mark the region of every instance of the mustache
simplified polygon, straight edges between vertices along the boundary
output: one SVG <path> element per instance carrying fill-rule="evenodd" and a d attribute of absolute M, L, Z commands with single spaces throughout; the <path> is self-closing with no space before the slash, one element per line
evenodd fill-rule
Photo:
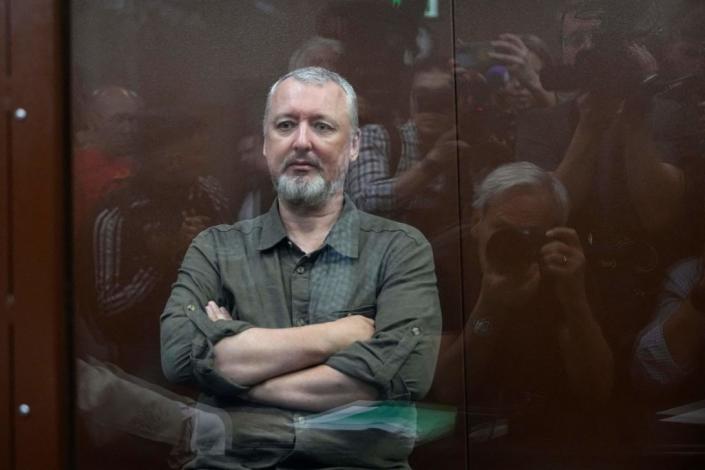
<path fill-rule="evenodd" d="M 292 154 L 286 157 L 282 165 L 282 171 L 295 164 L 300 164 L 304 163 L 313 167 L 320 170 L 323 169 L 320 160 L 316 157 L 311 155 L 305 154 L 297 154 Z"/>

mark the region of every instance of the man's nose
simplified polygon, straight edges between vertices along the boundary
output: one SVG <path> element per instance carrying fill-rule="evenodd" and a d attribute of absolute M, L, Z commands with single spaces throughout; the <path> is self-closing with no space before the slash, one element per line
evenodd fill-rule
<path fill-rule="evenodd" d="M 303 122 L 299 124 L 299 125 L 296 131 L 294 146 L 295 150 L 306 150 L 310 149 L 312 145 L 311 138 L 310 134 L 311 130 L 307 123 Z"/>

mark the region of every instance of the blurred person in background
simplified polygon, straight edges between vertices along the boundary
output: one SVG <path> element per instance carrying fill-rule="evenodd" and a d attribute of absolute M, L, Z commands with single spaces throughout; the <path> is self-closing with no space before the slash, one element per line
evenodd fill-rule
<path fill-rule="evenodd" d="M 540 38 L 534 35 L 520 35 L 506 33 L 500 35 L 498 39 L 491 41 L 493 48 L 487 55 L 508 68 L 508 83 L 498 91 L 501 107 L 507 107 L 518 113 L 530 108 L 554 106 L 557 102 L 555 93 L 544 89 L 540 80 L 540 73 L 543 68 L 553 63 L 548 47 Z"/>
<path fill-rule="evenodd" d="M 87 223 L 87 218 L 91 215 L 97 204 L 106 193 L 118 185 L 120 181 L 132 175 L 137 164 L 135 157 L 137 132 L 136 123 L 140 113 L 144 110 L 144 101 L 133 91 L 122 86 L 113 85 L 95 89 L 86 100 L 83 122 L 84 128 L 79 130 L 74 140 L 73 168 L 74 182 L 74 215 L 77 229 Z"/>
<path fill-rule="evenodd" d="M 373 213 L 393 218 L 403 218 L 423 231 L 429 236 L 447 227 L 457 215 L 449 213 L 447 219 L 439 221 L 439 217 L 452 205 L 443 201 L 449 192 L 444 190 L 444 178 L 456 171 L 458 150 L 466 145 L 458 139 L 455 123 L 455 106 L 453 78 L 447 63 L 441 61 L 419 65 L 414 74 L 410 99 L 410 119 L 397 128 L 390 128 L 377 124 L 362 126 L 360 158 L 350 166 L 345 189 L 358 206 Z M 429 212 L 434 212 L 434 216 L 429 219 Z"/>
<path fill-rule="evenodd" d="M 563 67 L 541 77 L 545 86 L 577 91 L 573 98 L 551 108 L 529 111 L 519 123 L 516 150 L 517 159 L 530 161 L 555 174 L 567 188 L 573 205 L 568 224 L 577 230 L 585 253 L 587 271 L 594 280 L 596 297 L 606 311 L 602 328 L 614 354 L 615 372 L 615 394 L 610 406 L 626 443 L 641 438 L 648 428 L 643 425 L 646 408 L 630 381 L 634 341 L 649 320 L 654 309 L 666 267 L 692 249 L 692 228 L 686 217 L 686 183 L 683 173 L 686 163 L 685 155 L 679 148 L 677 135 L 685 128 L 682 106 L 662 94 L 658 85 L 661 65 L 656 58 L 657 49 L 653 45 L 658 36 L 660 18 L 650 9 L 642 8 L 645 2 L 632 1 L 616 3 L 604 2 L 600 11 L 588 11 L 571 1 L 563 18 L 579 18 L 580 47 L 571 48 L 564 40 L 564 60 L 574 60 L 574 67 Z M 585 2 L 590 8 L 598 2 Z"/>
<path fill-rule="evenodd" d="M 576 463 L 589 454 L 592 446 L 614 444 L 613 436 L 596 432 L 605 416 L 600 411 L 611 396 L 613 381 L 613 356 L 600 325 L 605 314 L 588 292 L 584 254 L 577 233 L 566 225 L 569 209 L 568 192 L 555 176 L 528 162 L 517 162 L 499 166 L 481 182 L 475 193 L 472 235 L 475 240 L 481 274 L 481 289 L 462 333 L 442 355 L 438 373 L 450 372 L 443 366 L 458 355 L 464 355 L 469 370 L 470 451 L 476 464 L 493 468 L 543 468 L 551 462 Z"/>
<path fill-rule="evenodd" d="M 115 349 L 111 357 L 101 358 L 117 365 L 131 374 L 155 383 L 163 383 L 160 366 L 158 345 L 152 340 L 158 333 L 158 324 L 148 312 L 158 310 L 169 291 L 172 273 L 177 267 L 192 238 L 208 226 L 229 221 L 229 207 L 221 186 L 215 177 L 207 174 L 205 149 L 206 137 L 204 123 L 194 117 L 151 113 L 142 116 L 136 138 L 140 156 L 140 165 L 132 175 L 102 198 L 98 205 L 89 246 L 92 254 L 92 284 L 95 297 L 86 306 L 85 315 L 101 335 L 107 337 Z"/>

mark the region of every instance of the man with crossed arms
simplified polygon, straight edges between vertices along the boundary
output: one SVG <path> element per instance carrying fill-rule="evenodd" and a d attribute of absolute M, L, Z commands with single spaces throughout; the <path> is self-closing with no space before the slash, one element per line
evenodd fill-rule
<path fill-rule="evenodd" d="M 325 69 L 313 67 L 292 71 L 278 80 L 270 90 L 265 111 L 263 152 L 278 195 L 269 212 L 255 219 L 209 228 L 196 237 L 186 255 L 161 320 L 162 363 L 165 374 L 172 382 L 198 385 L 203 403 L 226 411 L 225 440 L 195 423 L 191 441 L 197 455 L 186 468 L 409 468 L 406 460 L 413 447 L 413 435 L 374 428 L 361 431 L 324 430 L 311 425 L 311 415 L 362 400 L 414 401 L 423 397 L 431 386 L 437 356 L 441 319 L 431 248 L 425 238 L 412 227 L 360 212 L 342 191 L 348 166 L 358 156 L 359 140 L 355 91 L 342 77 Z"/>

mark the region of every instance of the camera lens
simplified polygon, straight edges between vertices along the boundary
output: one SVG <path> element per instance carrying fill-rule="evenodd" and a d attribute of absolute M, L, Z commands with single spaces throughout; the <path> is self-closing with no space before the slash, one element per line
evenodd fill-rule
<path fill-rule="evenodd" d="M 537 252 L 540 244 L 530 231 L 525 231 L 513 229 L 504 229 L 496 232 L 491 236 L 487 243 L 485 253 L 486 259 L 492 270 L 501 274 L 521 273 L 527 269 L 529 265 L 537 259 Z"/>

